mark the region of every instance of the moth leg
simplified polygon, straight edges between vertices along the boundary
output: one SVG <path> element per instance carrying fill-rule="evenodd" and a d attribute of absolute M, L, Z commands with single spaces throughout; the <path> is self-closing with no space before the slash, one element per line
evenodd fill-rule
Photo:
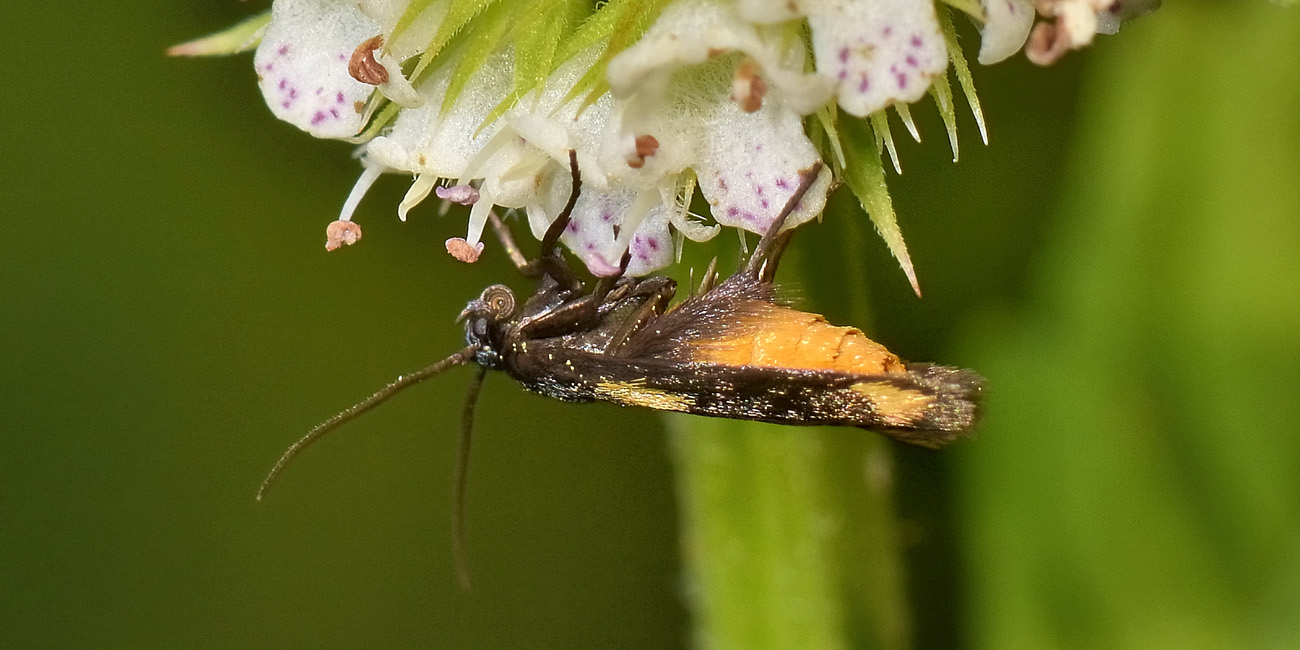
<path fill-rule="evenodd" d="M 542 238 L 541 250 L 538 258 L 519 270 L 527 277 L 536 277 L 543 274 L 548 276 L 565 289 L 575 293 L 581 289 L 581 282 L 565 260 L 556 245 L 570 222 L 575 205 L 581 190 L 581 175 L 578 167 L 576 151 L 571 149 L 569 153 L 569 161 L 572 180 L 572 189 L 567 203 L 550 225 Z"/>
<path fill-rule="evenodd" d="M 630 251 L 626 251 L 622 257 L 618 272 L 614 275 L 600 278 L 590 294 L 600 314 L 606 313 L 601 308 L 607 306 L 609 302 L 618 300 L 627 290 L 627 286 L 635 286 L 635 280 L 623 277 L 630 262 L 631 256 Z"/>
<path fill-rule="evenodd" d="M 494 211 L 489 211 L 488 218 L 494 232 L 506 253 L 521 274 L 527 275 L 529 264 L 516 243 L 511 232 Z"/>
<path fill-rule="evenodd" d="M 672 279 L 665 277 L 654 277 L 641 282 L 635 289 L 630 297 L 644 296 L 648 298 L 625 318 L 620 326 L 611 337 L 606 348 L 607 354 L 617 354 L 618 351 L 630 337 L 666 311 L 676 292 L 676 284 Z"/>
<path fill-rule="evenodd" d="M 600 312 L 594 295 L 585 295 L 562 304 L 522 323 L 520 327 L 520 334 L 527 339 L 551 337 L 589 328 L 598 322 Z"/>
<path fill-rule="evenodd" d="M 800 172 L 800 184 L 764 234 L 745 268 L 744 273 L 769 283 L 775 273 L 777 263 L 790 237 L 790 231 L 782 233 L 781 230 L 792 213 L 820 174 L 823 164 L 819 161 L 809 168 Z"/>
<path fill-rule="evenodd" d="M 657 277 L 638 282 L 630 278 L 621 278 L 611 282 L 611 278 L 602 279 L 601 284 L 612 285 L 610 289 L 595 292 L 564 303 L 544 313 L 521 325 L 520 333 L 529 338 L 542 338 L 559 335 L 578 330 L 585 330 L 597 325 L 601 319 L 627 300 L 642 297 L 653 297 L 654 301 L 661 302 L 660 313 L 675 293 L 675 284 L 670 278 Z M 667 296 L 658 296 L 666 285 Z"/>
<path fill-rule="evenodd" d="M 699 283 L 698 294 L 701 295 L 713 289 L 718 283 L 718 274 L 716 270 L 717 260 L 716 255 L 711 261 L 705 270 Z"/>
<path fill-rule="evenodd" d="M 577 161 L 576 150 L 569 149 L 569 162 L 572 181 L 572 188 L 568 201 L 560 213 L 548 228 L 542 239 L 541 258 L 549 257 L 554 250 L 556 244 L 571 220 L 572 213 L 581 190 L 581 176 Z"/>

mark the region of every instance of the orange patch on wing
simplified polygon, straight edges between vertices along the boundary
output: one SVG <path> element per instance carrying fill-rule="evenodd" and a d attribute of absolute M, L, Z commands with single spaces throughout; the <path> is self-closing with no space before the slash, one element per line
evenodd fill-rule
<path fill-rule="evenodd" d="M 773 306 L 737 324 L 738 335 L 723 338 L 700 341 L 694 348 L 693 361 L 738 366 L 751 366 L 814 370 L 829 370 L 861 374 L 900 374 L 906 371 L 901 361 L 883 346 L 869 339 L 857 328 L 832 326 L 822 316 L 778 306 Z"/>

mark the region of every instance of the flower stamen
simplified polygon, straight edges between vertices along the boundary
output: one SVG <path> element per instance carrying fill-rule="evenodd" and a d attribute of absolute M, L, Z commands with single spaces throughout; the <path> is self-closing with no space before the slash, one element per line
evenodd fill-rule
<path fill-rule="evenodd" d="M 484 248 L 484 244 L 480 242 L 473 244 L 468 243 L 464 238 L 454 237 L 446 240 L 445 245 L 447 252 L 453 257 L 459 261 L 466 263 L 471 263 L 476 262 Z"/>
<path fill-rule="evenodd" d="M 758 63 L 748 58 L 739 65 L 733 78 L 730 99 L 736 103 L 745 113 L 753 113 L 761 109 L 763 99 L 767 92 L 767 84 L 758 73 Z"/>
<path fill-rule="evenodd" d="M 350 245 L 355 243 L 362 238 L 360 226 L 354 222 L 347 220 L 338 220 L 329 224 L 326 232 L 327 236 L 326 251 L 334 251 L 344 245 Z"/>
<path fill-rule="evenodd" d="M 659 142 L 654 136 L 647 134 L 636 136 L 634 143 L 634 151 L 628 157 L 627 162 L 628 166 L 634 169 L 640 169 L 644 166 L 647 157 L 653 156 L 657 151 L 659 147 Z"/>
<path fill-rule="evenodd" d="M 361 43 L 353 52 L 349 60 L 348 69 L 349 75 L 354 79 L 362 83 L 376 86 L 389 82 L 389 75 L 387 69 L 375 59 L 374 52 L 383 46 L 384 40 L 383 35 L 377 35 Z"/>

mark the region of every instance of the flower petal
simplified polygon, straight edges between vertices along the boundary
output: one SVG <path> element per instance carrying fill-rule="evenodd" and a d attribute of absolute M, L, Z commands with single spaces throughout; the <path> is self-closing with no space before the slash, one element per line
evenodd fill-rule
<path fill-rule="evenodd" d="M 979 64 L 988 65 L 1002 61 L 1019 51 L 1024 45 L 1028 37 L 1034 21 L 1035 11 L 1031 0 L 980 0 L 986 14 L 986 21 L 981 30 L 981 44 L 978 58 Z"/>
<path fill-rule="evenodd" d="M 364 125 L 363 106 L 375 88 L 352 79 L 348 71 L 348 63 L 353 52 L 360 43 L 379 33 L 379 26 L 350 3 L 330 0 L 278 0 L 272 6 L 272 18 L 253 60 L 265 100 L 275 116 L 317 137 L 328 138 L 345 138 L 357 134 Z"/>
<path fill-rule="evenodd" d="M 799 172 L 810 167 L 821 158 L 805 134 L 800 116 L 777 101 L 765 101 L 758 111 L 749 114 L 730 101 L 718 101 L 711 113 L 699 121 L 700 131 L 695 135 L 705 144 L 701 148 L 702 159 L 694 165 L 699 181 L 701 191 L 710 204 L 713 217 L 720 224 L 763 234 L 799 186 Z M 825 169 L 787 222 L 789 228 L 812 219 L 823 210 L 830 187 L 831 173 Z"/>
<path fill-rule="evenodd" d="M 668 6 L 656 21 L 637 43 L 612 59 L 607 70 L 611 91 L 616 98 L 628 99 L 649 85 L 662 84 L 666 74 L 685 66 L 702 64 L 728 52 L 741 52 L 753 59 L 772 82 L 785 90 L 787 99 L 797 102 L 796 109 L 801 114 L 810 113 L 830 101 L 833 83 L 820 75 L 803 73 L 803 49 L 800 39 L 783 39 L 780 30 L 763 29 L 743 19 L 732 5 L 700 0 L 680 0 Z"/>
<path fill-rule="evenodd" d="M 893 103 L 917 101 L 926 93 L 932 78 L 942 74 L 948 65 L 948 58 L 933 2 L 912 0 L 873 0 L 869 2 L 806 2 L 814 49 L 819 71 L 836 79 L 839 104 L 848 113 L 862 118 Z"/>
<path fill-rule="evenodd" d="M 488 143 L 500 127 L 493 124 L 479 131 L 484 115 L 505 97 L 511 87 L 512 64 L 508 55 L 499 54 L 491 57 L 457 98 L 451 108 L 444 112 L 442 107 L 449 83 L 450 66 L 441 67 L 421 83 L 419 90 L 423 100 L 423 106 L 400 111 L 390 131 L 367 144 L 365 148 L 368 156 L 390 168 L 446 178 L 460 178 L 466 171 L 466 166 Z"/>
<path fill-rule="evenodd" d="M 638 193 L 633 188 L 624 187 L 603 191 L 583 191 L 575 205 L 570 223 L 561 239 L 595 275 L 610 275 L 617 270 L 624 252 L 631 252 L 627 275 L 638 276 L 648 274 L 671 264 L 675 258 L 673 243 L 669 228 L 669 217 L 655 192 Z"/>
<path fill-rule="evenodd" d="M 782 22 L 799 18 L 803 15 L 799 7 L 799 3 L 791 0 L 737 0 L 737 8 L 740 14 L 745 20 L 760 24 L 768 24 Z"/>

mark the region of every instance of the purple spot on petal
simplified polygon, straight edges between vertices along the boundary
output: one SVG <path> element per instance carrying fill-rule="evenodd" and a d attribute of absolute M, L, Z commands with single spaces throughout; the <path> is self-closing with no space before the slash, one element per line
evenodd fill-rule
<path fill-rule="evenodd" d="M 723 177 L 719 177 L 717 183 L 719 189 L 724 191 L 728 189 L 727 183 Z"/>
<path fill-rule="evenodd" d="M 848 76 L 848 72 L 847 68 L 843 68 L 839 70 L 837 75 L 837 79 L 841 81 L 845 80 Z"/>
<path fill-rule="evenodd" d="M 282 102 L 282 107 L 286 109 L 290 108 L 292 102 L 287 100 Z"/>
<path fill-rule="evenodd" d="M 326 120 L 326 116 L 322 111 L 317 111 L 313 116 L 310 123 L 314 126 L 318 125 Z"/>
<path fill-rule="evenodd" d="M 776 178 L 775 184 L 778 188 L 785 189 L 789 189 L 789 182 L 784 178 Z"/>
<path fill-rule="evenodd" d="M 330 111 L 330 115 L 337 119 L 341 116 L 336 108 L 331 108 Z"/>
<path fill-rule="evenodd" d="M 860 81 L 858 86 L 858 90 L 861 94 L 867 92 L 870 86 L 870 82 L 866 74 L 862 72 Z"/>
<path fill-rule="evenodd" d="M 287 44 L 281 46 L 278 50 L 278 55 L 284 56 L 288 54 L 289 50 L 289 46 Z"/>
<path fill-rule="evenodd" d="M 345 102 L 345 98 L 343 93 L 339 91 L 336 95 L 336 102 L 341 104 Z"/>
<path fill-rule="evenodd" d="M 584 244 L 585 250 L 592 251 L 596 250 L 597 246 L 594 242 L 589 241 Z"/>
<path fill-rule="evenodd" d="M 601 220 L 607 223 L 613 220 L 614 216 L 611 212 L 605 211 L 601 213 Z"/>
<path fill-rule="evenodd" d="M 347 55 L 342 53 L 337 56 L 339 61 L 344 61 L 348 59 Z"/>
<path fill-rule="evenodd" d="M 291 88 L 289 91 L 289 97 L 290 99 L 294 99 L 298 96 L 298 92 L 296 88 Z"/>
<path fill-rule="evenodd" d="M 277 85 L 278 89 L 283 90 L 287 87 L 287 79 L 282 78 Z"/>
<path fill-rule="evenodd" d="M 655 237 L 649 237 L 644 241 L 645 245 L 649 247 L 650 250 L 657 251 L 659 250 L 659 243 Z"/>
<path fill-rule="evenodd" d="M 915 56 L 909 55 L 905 59 L 905 61 L 909 66 L 914 67 L 918 67 L 918 62 Z"/>
<path fill-rule="evenodd" d="M 740 214 L 739 209 L 733 206 L 727 208 L 727 215 L 730 217 L 736 217 Z"/>
<path fill-rule="evenodd" d="M 841 48 L 838 54 L 838 57 L 841 62 L 847 62 L 849 58 L 850 52 L 849 48 L 845 47 Z"/>
<path fill-rule="evenodd" d="M 756 185 L 755 188 L 755 192 L 758 196 L 762 196 L 764 192 L 764 188 L 760 185 Z"/>
<path fill-rule="evenodd" d="M 912 35 L 910 42 L 912 47 L 917 48 L 921 47 L 923 41 L 919 35 Z"/>
<path fill-rule="evenodd" d="M 581 228 L 579 222 L 571 220 L 566 227 L 567 232 L 575 233 L 579 232 Z"/>
<path fill-rule="evenodd" d="M 885 37 L 890 37 L 892 34 L 892 26 L 885 26 L 881 34 Z"/>
<path fill-rule="evenodd" d="M 765 198 L 761 200 L 761 204 L 764 209 L 768 209 L 770 208 L 770 204 L 768 200 L 768 199 Z"/>
<path fill-rule="evenodd" d="M 895 76 L 896 81 L 900 90 L 905 89 L 908 83 L 908 76 L 903 73 L 897 73 Z"/>

